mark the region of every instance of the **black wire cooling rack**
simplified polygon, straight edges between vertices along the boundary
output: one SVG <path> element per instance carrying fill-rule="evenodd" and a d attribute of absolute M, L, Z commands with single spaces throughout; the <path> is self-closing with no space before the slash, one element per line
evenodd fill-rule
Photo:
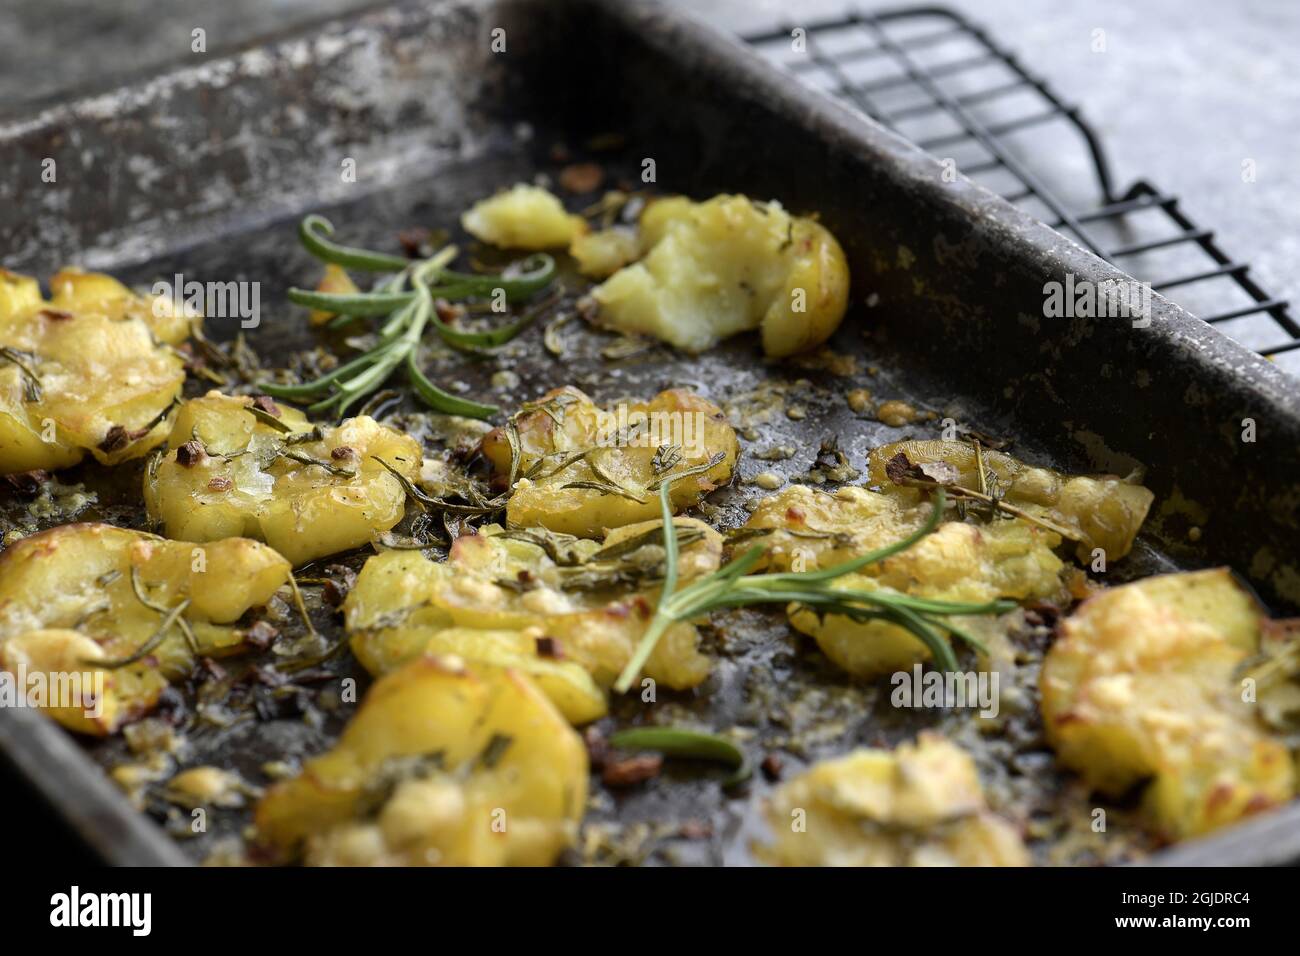
<path fill-rule="evenodd" d="M 1284 364 L 1300 373 L 1300 329 L 1286 301 L 1269 295 L 1251 276 L 1249 266 L 1223 252 L 1211 231 L 1194 224 L 1175 198 L 1141 179 L 1118 193 L 1100 138 L 1078 112 L 979 26 L 943 7 L 909 7 L 848 15 L 744 36 L 761 54 L 792 71 L 802 80 L 845 101 L 1000 194 L 1215 325 L 1231 337 L 1271 358 L 1294 352 Z M 1090 187 L 1080 195 L 1080 182 Z"/>

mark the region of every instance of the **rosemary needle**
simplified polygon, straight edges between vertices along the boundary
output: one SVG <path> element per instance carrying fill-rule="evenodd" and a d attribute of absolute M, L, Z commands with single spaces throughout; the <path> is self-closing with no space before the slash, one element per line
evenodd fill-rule
<path fill-rule="evenodd" d="M 113 670 L 128 666 L 139 661 L 149 654 L 162 643 L 172 626 L 183 619 L 183 615 L 190 605 L 190 599 L 186 598 L 168 611 L 166 615 L 152 636 L 137 650 L 128 656 L 120 659 L 105 661 L 87 661 L 105 670 Z"/>
<path fill-rule="evenodd" d="M 829 568 L 814 571 L 748 574 L 765 552 L 761 543 L 753 546 L 721 568 L 677 591 L 678 542 L 669 499 L 670 479 L 659 484 L 666 566 L 659 604 L 633 654 L 613 686 L 621 694 L 628 690 L 664 633 L 675 623 L 692 620 L 718 609 L 775 603 L 804 605 L 820 613 L 832 613 L 860 621 L 882 620 L 906 629 L 926 645 L 940 670 L 956 670 L 957 660 L 942 631 L 960 639 L 968 639 L 965 632 L 944 622 L 947 616 L 1003 613 L 1016 607 L 1013 601 L 999 600 L 983 603 L 955 602 L 918 598 L 894 592 L 833 587 L 836 579 L 910 548 L 938 526 L 946 501 L 943 487 L 936 489 L 933 509 L 924 526 L 902 540 Z"/>
<path fill-rule="evenodd" d="M 752 777 L 752 769 L 744 752 L 731 741 L 714 734 L 672 727 L 640 727 L 617 732 L 610 736 L 609 742 L 614 748 L 632 750 L 654 750 L 672 757 L 716 761 L 729 766 L 733 772 L 721 783 L 725 790 L 733 787 Z"/>

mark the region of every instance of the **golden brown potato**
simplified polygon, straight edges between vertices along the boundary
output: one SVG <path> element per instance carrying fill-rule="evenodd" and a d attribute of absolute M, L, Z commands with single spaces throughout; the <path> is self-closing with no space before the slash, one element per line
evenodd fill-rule
<path fill-rule="evenodd" d="M 1079 771 L 1091 787 L 1115 797 L 1145 779 L 1144 806 L 1154 826 L 1170 840 L 1200 834 L 1289 800 L 1295 792 L 1295 773 L 1287 747 L 1267 734 L 1245 692 L 1236 668 L 1259 648 L 1262 611 L 1226 568 L 1158 576 L 1110 589 L 1088 599 L 1063 623 L 1061 635 L 1046 656 L 1041 675 L 1042 711 L 1048 735 L 1063 764 Z"/>
<path fill-rule="evenodd" d="M 1016 829 L 988 810 L 972 760 L 962 750 L 937 735 L 923 733 L 915 745 L 906 743 L 893 752 L 863 748 L 840 758 L 821 762 L 778 788 L 766 807 L 766 818 L 774 837 L 772 844 L 755 848 L 758 856 L 769 864 L 785 866 L 1025 866 L 1031 861 Z"/>
<path fill-rule="evenodd" d="M 641 253 L 640 243 L 635 233 L 627 229 L 615 227 L 578 235 L 569 246 L 569 253 L 576 261 L 581 274 L 591 278 L 603 279 L 637 259 Z"/>
<path fill-rule="evenodd" d="M 1000 598 L 1023 600 L 1051 600 L 1063 597 L 1062 562 L 1052 551 L 1061 542 L 1057 535 L 1022 521 L 997 521 L 984 526 L 949 520 L 909 549 L 840 579 L 837 585 L 847 589 L 883 590 L 952 601 L 985 602 Z M 762 566 L 777 570 L 811 570 L 833 566 L 907 537 L 923 526 L 931 511 L 931 504 L 848 486 L 830 494 L 804 486 L 792 486 L 761 501 L 744 528 L 750 532 L 767 531 L 753 539 L 766 547 Z M 830 660 L 854 675 L 870 678 L 908 668 L 931 657 L 928 647 L 906 630 L 884 621 L 856 622 L 842 616 L 797 609 L 790 616 L 793 627 L 813 637 Z M 962 616 L 952 621 L 969 631 L 979 631 L 981 619 Z"/>
<path fill-rule="evenodd" d="M 240 535 L 265 541 L 295 564 L 360 546 L 396 525 L 405 512 L 406 493 L 399 481 L 376 458 L 382 459 L 412 481 L 420 475 L 422 456 L 417 441 L 361 415 L 334 427 L 314 428 L 298 410 L 259 399 L 279 428 L 253 414 L 254 398 L 226 396 L 214 391 L 185 403 L 177 414 L 166 454 L 146 470 L 143 493 L 150 518 L 162 521 L 167 536 L 194 542 Z"/>
<path fill-rule="evenodd" d="M 579 216 L 568 214 L 559 199 L 543 188 L 521 183 L 476 203 L 462 215 L 461 222 L 464 229 L 475 238 L 499 247 L 537 251 L 565 247 L 586 230 L 586 222 Z"/>
<path fill-rule="evenodd" d="M 176 346 L 190 337 L 193 327 L 202 320 L 199 314 L 176 308 L 176 303 L 167 296 L 137 294 L 114 278 L 103 273 L 89 273 L 73 268 L 63 268 L 50 279 L 51 297 L 47 308 L 72 312 L 90 312 L 104 315 L 114 321 L 143 320 L 158 341 Z"/>
<path fill-rule="evenodd" d="M 588 762 L 583 742 L 527 676 L 513 670 L 465 662 L 453 656 L 420 656 L 374 684 L 333 750 L 309 762 L 298 778 L 275 785 L 258 805 L 255 819 L 260 840 L 286 858 L 300 849 L 309 865 L 441 865 L 454 866 L 549 865 L 572 842 L 586 802 Z"/>
<path fill-rule="evenodd" d="M 1044 518 L 1080 537 L 1076 550 L 1080 562 L 1091 563 L 1093 548 L 1101 548 L 1110 562 L 1127 555 L 1155 496 L 1145 487 L 1111 476 L 1070 476 L 1044 468 L 1029 466 L 1001 452 L 983 451 L 986 474 L 994 477 L 1007 502 L 1037 517 Z M 886 464 L 900 452 L 914 465 L 940 463 L 951 466 L 954 483 L 969 489 L 978 489 L 974 446 L 965 442 L 928 440 L 898 442 L 875 449 L 869 454 L 870 481 L 890 489 L 891 493 L 916 494 L 892 485 L 886 473 Z"/>
<path fill-rule="evenodd" d="M 187 338 L 192 319 L 174 310 L 169 299 L 137 295 L 109 276 L 65 269 L 51 279 L 52 299 L 44 300 L 35 279 L 0 270 L 0 474 L 67 467 L 80 461 L 88 452 L 107 465 L 144 455 L 163 440 L 169 430 L 163 418 L 180 393 L 185 375 L 183 359 L 170 346 Z"/>
<path fill-rule="evenodd" d="M 316 288 L 317 292 L 348 295 L 361 291 L 345 269 L 335 263 L 328 263 L 325 268 L 325 272 Z M 309 314 L 310 325 L 316 326 L 323 325 L 335 318 L 335 314 L 320 310 L 312 309 Z"/>
<path fill-rule="evenodd" d="M 469 659 L 512 666 L 529 674 L 574 724 L 604 716 L 605 692 L 631 657 L 657 602 L 663 559 L 659 522 L 648 522 L 612 531 L 601 546 L 589 540 L 550 535 L 542 531 L 506 532 L 494 525 L 457 539 L 447 562 L 437 564 L 412 551 L 390 551 L 368 559 L 345 603 L 345 618 L 355 656 L 373 673 L 386 673 L 424 651 L 454 652 Z M 696 686 L 708 676 L 709 662 L 698 650 L 696 628 L 683 622 L 671 628 L 657 646 L 644 669 L 647 676 L 676 690 Z M 718 569 L 722 538 L 701 522 L 679 518 L 675 523 L 682 545 L 677 569 L 683 581 Z"/>
<path fill-rule="evenodd" d="M 171 680 L 188 673 L 196 662 L 195 649 L 202 655 L 226 654 L 240 647 L 244 634 L 232 625 L 251 607 L 263 605 L 288 578 L 289 563 L 264 544 L 235 537 L 197 547 L 103 524 L 64 525 L 20 540 L 0 554 L 0 666 L 11 673 L 41 674 L 51 680 L 76 674 L 84 687 L 102 688 L 102 694 L 83 695 L 83 705 L 66 703 L 49 708 L 51 716 L 70 729 L 103 737 L 148 711 Z M 188 601 L 179 619 L 156 646 L 138 661 L 112 669 L 105 664 L 132 657 L 156 635 L 168 612 Z"/>
<path fill-rule="evenodd" d="M 776 202 L 760 203 L 740 195 L 720 195 L 699 204 L 679 196 L 651 203 L 640 218 L 643 259 L 616 272 L 592 293 L 600 307 L 600 323 L 627 333 L 654 336 L 689 352 L 700 352 L 737 333 L 761 328 L 763 349 L 768 356 L 782 357 L 813 349 L 831 336 L 844 317 L 850 284 L 847 262 L 835 237 L 812 218 L 792 217 Z"/>
<path fill-rule="evenodd" d="M 542 527 L 562 533 L 594 538 L 606 530 L 656 518 L 660 513 L 658 484 L 671 479 L 671 498 L 674 514 L 695 505 L 708 492 L 730 480 L 740 448 L 734 432 L 717 406 L 687 390 L 666 390 L 648 401 L 602 411 L 579 389 L 568 387 L 551 391 L 514 419 L 520 454 L 515 485 L 506 510 L 511 527 Z M 509 479 L 513 456 L 507 428 L 497 428 L 483 438 L 482 449 L 498 476 Z M 673 477 L 702 466 L 720 454 L 714 466 L 682 478 Z"/>

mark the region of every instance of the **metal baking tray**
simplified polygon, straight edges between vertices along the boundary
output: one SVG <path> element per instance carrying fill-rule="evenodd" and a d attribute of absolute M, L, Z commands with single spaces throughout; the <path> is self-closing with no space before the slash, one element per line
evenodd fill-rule
<path fill-rule="evenodd" d="M 67 103 L 0 125 L 0 247 L 7 268 L 46 276 L 65 262 L 110 271 L 138 285 L 171 275 L 262 283 L 262 325 L 246 334 L 253 349 L 270 356 L 311 344 L 311 334 L 281 294 L 311 266 L 293 239 L 293 223 L 304 210 L 325 211 L 351 241 L 391 245 L 398 227 L 449 224 L 472 199 L 552 168 L 555 143 L 597 152 L 609 168 L 631 179 L 653 158 L 659 189 L 704 196 L 723 191 L 779 198 L 788 209 L 817 212 L 846 248 L 855 281 L 851 310 L 832 346 L 868 370 L 877 395 L 910 400 L 987 434 L 1015 436 L 1017 456 L 1066 469 L 1123 473 L 1140 463 L 1158 500 L 1137 548 L 1115 575 L 1228 563 L 1247 577 L 1277 614 L 1300 606 L 1295 542 L 1300 531 L 1300 397 L 1292 380 L 1157 294 L 1150 327 L 1136 330 L 1124 319 L 1044 319 L 1043 287 L 1048 281 L 1125 279 L 1115 268 L 966 179 L 948 182 L 938 161 L 892 133 L 775 70 L 742 44 L 679 11 L 642 0 L 450 0 L 386 6 Z M 744 476 L 768 468 L 804 471 L 829 437 L 862 469 L 866 450 L 904 434 L 854 417 L 815 388 L 825 376 L 793 363 L 769 364 L 744 339 L 692 359 L 658 348 L 614 364 L 600 358 L 598 333 L 578 330 L 566 361 L 555 361 L 534 338 L 521 338 L 510 360 L 523 384 L 506 394 L 490 391 L 494 362 L 445 362 L 435 370 L 508 407 L 555 385 L 575 382 L 602 401 L 687 384 L 724 403 L 767 378 L 811 391 L 804 421 L 774 420 L 761 427 L 761 443 L 788 442 L 799 450 L 788 463 L 741 462 Z M 792 652 L 782 624 L 751 614 L 738 639 L 708 636 L 720 661 L 704 695 L 681 695 L 671 706 L 712 721 L 752 724 L 757 746 L 778 738 L 772 711 L 815 688 L 834 688 L 842 729 L 811 748 L 809 759 L 872 741 L 894 742 L 943 717 L 901 723 L 873 710 L 873 693 Z M 120 743 L 84 744 L 28 710 L 0 710 L 0 747 L 23 779 L 103 858 L 113 863 L 176 863 L 201 859 L 211 841 L 242 826 L 233 818 L 202 839 L 180 845 L 126 803 L 99 770 Z M 679 863 L 744 863 L 764 782 L 741 797 L 724 798 L 714 780 L 692 775 L 596 806 L 592 821 L 706 820 L 713 836 L 673 850 Z M 1210 837 L 1153 854 L 1150 863 L 1266 864 L 1300 858 L 1300 803 Z M 325 748 L 338 724 L 312 728 L 288 716 L 204 737 L 193 762 L 226 762 L 254 774 L 259 760 Z M 718 494 L 724 524 L 742 521 L 743 484 Z M 1190 541 L 1188 509 L 1169 502 L 1196 502 L 1204 534 Z M 757 706 L 750 679 L 766 680 L 776 703 Z M 209 325 L 213 337 L 231 339 L 239 329 L 235 321 Z M 1043 768 L 1045 800 L 1064 778 Z M 57 183 L 42 182 L 44 159 L 56 160 Z M 1257 442 L 1239 440 L 1247 418 L 1255 422 Z M 344 159 L 355 160 L 355 183 L 339 175 Z"/>

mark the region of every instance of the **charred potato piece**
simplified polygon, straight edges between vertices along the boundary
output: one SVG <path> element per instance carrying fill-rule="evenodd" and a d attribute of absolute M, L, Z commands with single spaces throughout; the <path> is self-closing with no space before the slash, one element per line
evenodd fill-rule
<path fill-rule="evenodd" d="M 779 787 L 766 807 L 766 817 L 775 838 L 771 845 L 756 847 L 756 853 L 769 864 L 787 866 L 1024 866 L 1031 862 L 1018 832 L 1006 821 L 988 810 L 972 759 L 959 748 L 935 734 L 921 734 L 916 744 L 903 744 L 895 752 L 863 748 L 840 758 L 824 761 Z"/>
<path fill-rule="evenodd" d="M 537 251 L 566 247 L 586 230 L 586 222 L 579 216 L 568 214 L 559 199 L 543 188 L 521 183 L 476 203 L 461 216 L 461 223 L 466 232 L 478 239 L 499 247 Z"/>
<path fill-rule="evenodd" d="M 355 656 L 373 673 L 385 673 L 426 650 L 453 651 L 469 659 L 512 666 L 531 675 L 571 721 L 580 724 L 605 714 L 604 692 L 626 664 L 647 625 L 657 599 L 663 560 L 660 521 L 612 531 L 602 546 L 588 540 L 552 535 L 536 530 L 514 533 L 490 525 L 479 533 L 458 538 L 446 563 L 434 563 L 411 551 L 390 551 L 368 559 L 345 603 L 345 618 Z M 697 651 L 698 634 L 693 626 L 683 623 L 671 628 L 654 650 L 645 669 L 647 676 L 677 690 L 696 686 L 707 677 L 710 662 Z M 712 572 L 720 565 L 721 537 L 701 522 L 679 518 L 675 523 L 682 545 L 678 568 L 682 581 Z"/>
<path fill-rule="evenodd" d="M 286 858 L 300 850 L 310 865 L 441 865 L 454 866 L 549 865 L 573 839 L 586 802 L 588 765 L 584 743 L 529 678 L 514 670 L 464 662 L 454 656 L 420 656 L 375 683 L 332 751 L 307 763 L 300 777 L 275 785 L 257 805 L 255 820 L 260 840 Z"/>
<path fill-rule="evenodd" d="M 737 437 L 719 407 L 687 390 L 666 390 L 647 402 L 622 407 L 617 412 L 600 409 L 579 389 L 568 387 L 551 391 L 514 419 L 520 455 L 515 486 L 506 510 L 511 526 L 544 528 L 571 535 L 594 537 L 606 530 L 659 517 L 658 482 L 671 479 L 671 501 L 675 514 L 695 505 L 708 492 L 730 480 L 739 450 Z M 513 454 L 507 428 L 497 428 L 484 437 L 481 448 L 499 477 L 510 478 Z M 703 466 L 717 456 L 717 463 L 703 471 Z M 673 477 L 697 469 L 685 477 Z"/>
<path fill-rule="evenodd" d="M 9 474 L 38 469 L 54 470 L 78 463 L 88 452 L 108 466 L 144 455 L 164 439 L 168 429 L 163 418 L 180 393 L 185 376 L 184 361 L 170 346 L 186 339 L 192 318 L 175 312 L 169 299 L 139 296 L 109 276 L 64 269 L 51 280 L 53 298 L 45 300 L 35 279 L 0 270 L 0 473 Z"/>
<path fill-rule="evenodd" d="M 170 681 L 187 674 L 197 661 L 182 624 L 186 626 L 200 655 L 229 653 L 240 646 L 244 636 L 234 624 L 250 607 L 263 605 L 288 578 L 290 564 L 264 544 L 237 537 L 196 546 L 102 524 L 64 525 L 18 541 L 0 555 L 0 666 L 14 675 L 42 675 L 47 682 L 76 679 L 93 690 L 79 705 L 63 703 L 49 708 L 52 717 L 71 730 L 103 737 L 150 710 Z M 188 600 L 186 607 L 158 644 L 137 661 L 118 667 L 106 666 L 132 657 L 156 637 L 170 610 Z"/>
<path fill-rule="evenodd" d="M 740 195 L 720 195 L 699 204 L 678 196 L 649 204 L 640 220 L 643 259 L 616 272 L 591 293 L 600 306 L 600 323 L 624 332 L 656 337 L 688 352 L 701 352 L 740 332 L 761 329 L 763 349 L 768 356 L 782 357 L 813 349 L 831 336 L 845 316 L 850 282 L 847 262 L 835 237 L 814 219 L 790 216 L 777 202 L 760 203 Z"/>
<path fill-rule="evenodd" d="M 1295 790 L 1294 769 L 1287 749 L 1264 730 L 1253 703 L 1248 703 L 1237 668 L 1259 649 L 1263 612 L 1226 568 L 1158 576 L 1104 591 L 1084 602 L 1062 625 L 1061 635 L 1045 657 L 1041 675 L 1042 711 L 1048 736 L 1062 764 L 1079 771 L 1092 788 L 1116 797 L 1144 779 L 1143 805 L 1156 830 L 1171 840 L 1201 834 L 1291 799 Z"/>
<path fill-rule="evenodd" d="M 227 396 L 214 391 L 188 402 L 178 411 L 169 442 L 169 450 L 146 470 L 143 493 L 150 518 L 161 521 L 168 537 L 191 541 L 206 541 L 238 535 L 264 540 L 295 564 L 364 545 L 402 520 L 407 494 L 401 483 L 377 458 L 412 481 L 419 477 L 422 459 L 420 445 L 413 439 L 362 415 L 316 430 L 299 411 L 261 399 Z"/>
<path fill-rule="evenodd" d="M 1008 503 L 1078 534 L 1076 553 L 1081 562 L 1090 563 L 1093 549 L 1102 548 L 1108 561 L 1118 560 L 1128 554 L 1155 496 L 1145 487 L 1111 476 L 1070 476 L 1049 469 L 1029 466 L 1001 452 L 983 451 L 986 473 L 993 477 Z M 929 440 L 900 442 L 877 448 L 868 455 L 870 481 L 893 489 L 891 493 L 916 494 L 892 484 L 886 472 L 887 463 L 901 452 L 914 465 L 942 464 L 950 467 L 953 483 L 972 490 L 978 487 L 974 446 L 966 442 Z"/>
<path fill-rule="evenodd" d="M 949 520 L 908 550 L 840 579 L 840 587 L 855 589 L 879 589 L 944 600 L 984 602 L 1000 598 L 1049 601 L 1063 597 L 1062 562 L 1053 552 L 1059 536 L 1021 521 L 998 521 L 982 526 Z M 812 570 L 841 563 L 904 538 L 924 525 L 931 506 L 856 487 L 844 487 L 832 495 L 803 486 L 794 486 L 761 501 L 744 528 L 765 546 L 764 565 L 777 570 Z M 903 670 L 932 656 L 924 644 L 905 629 L 883 621 L 857 622 L 843 616 L 796 609 L 789 615 L 792 626 L 811 636 L 834 663 L 853 674 L 868 678 Z M 971 632 L 981 629 L 981 618 L 957 617 L 953 622 Z"/>

